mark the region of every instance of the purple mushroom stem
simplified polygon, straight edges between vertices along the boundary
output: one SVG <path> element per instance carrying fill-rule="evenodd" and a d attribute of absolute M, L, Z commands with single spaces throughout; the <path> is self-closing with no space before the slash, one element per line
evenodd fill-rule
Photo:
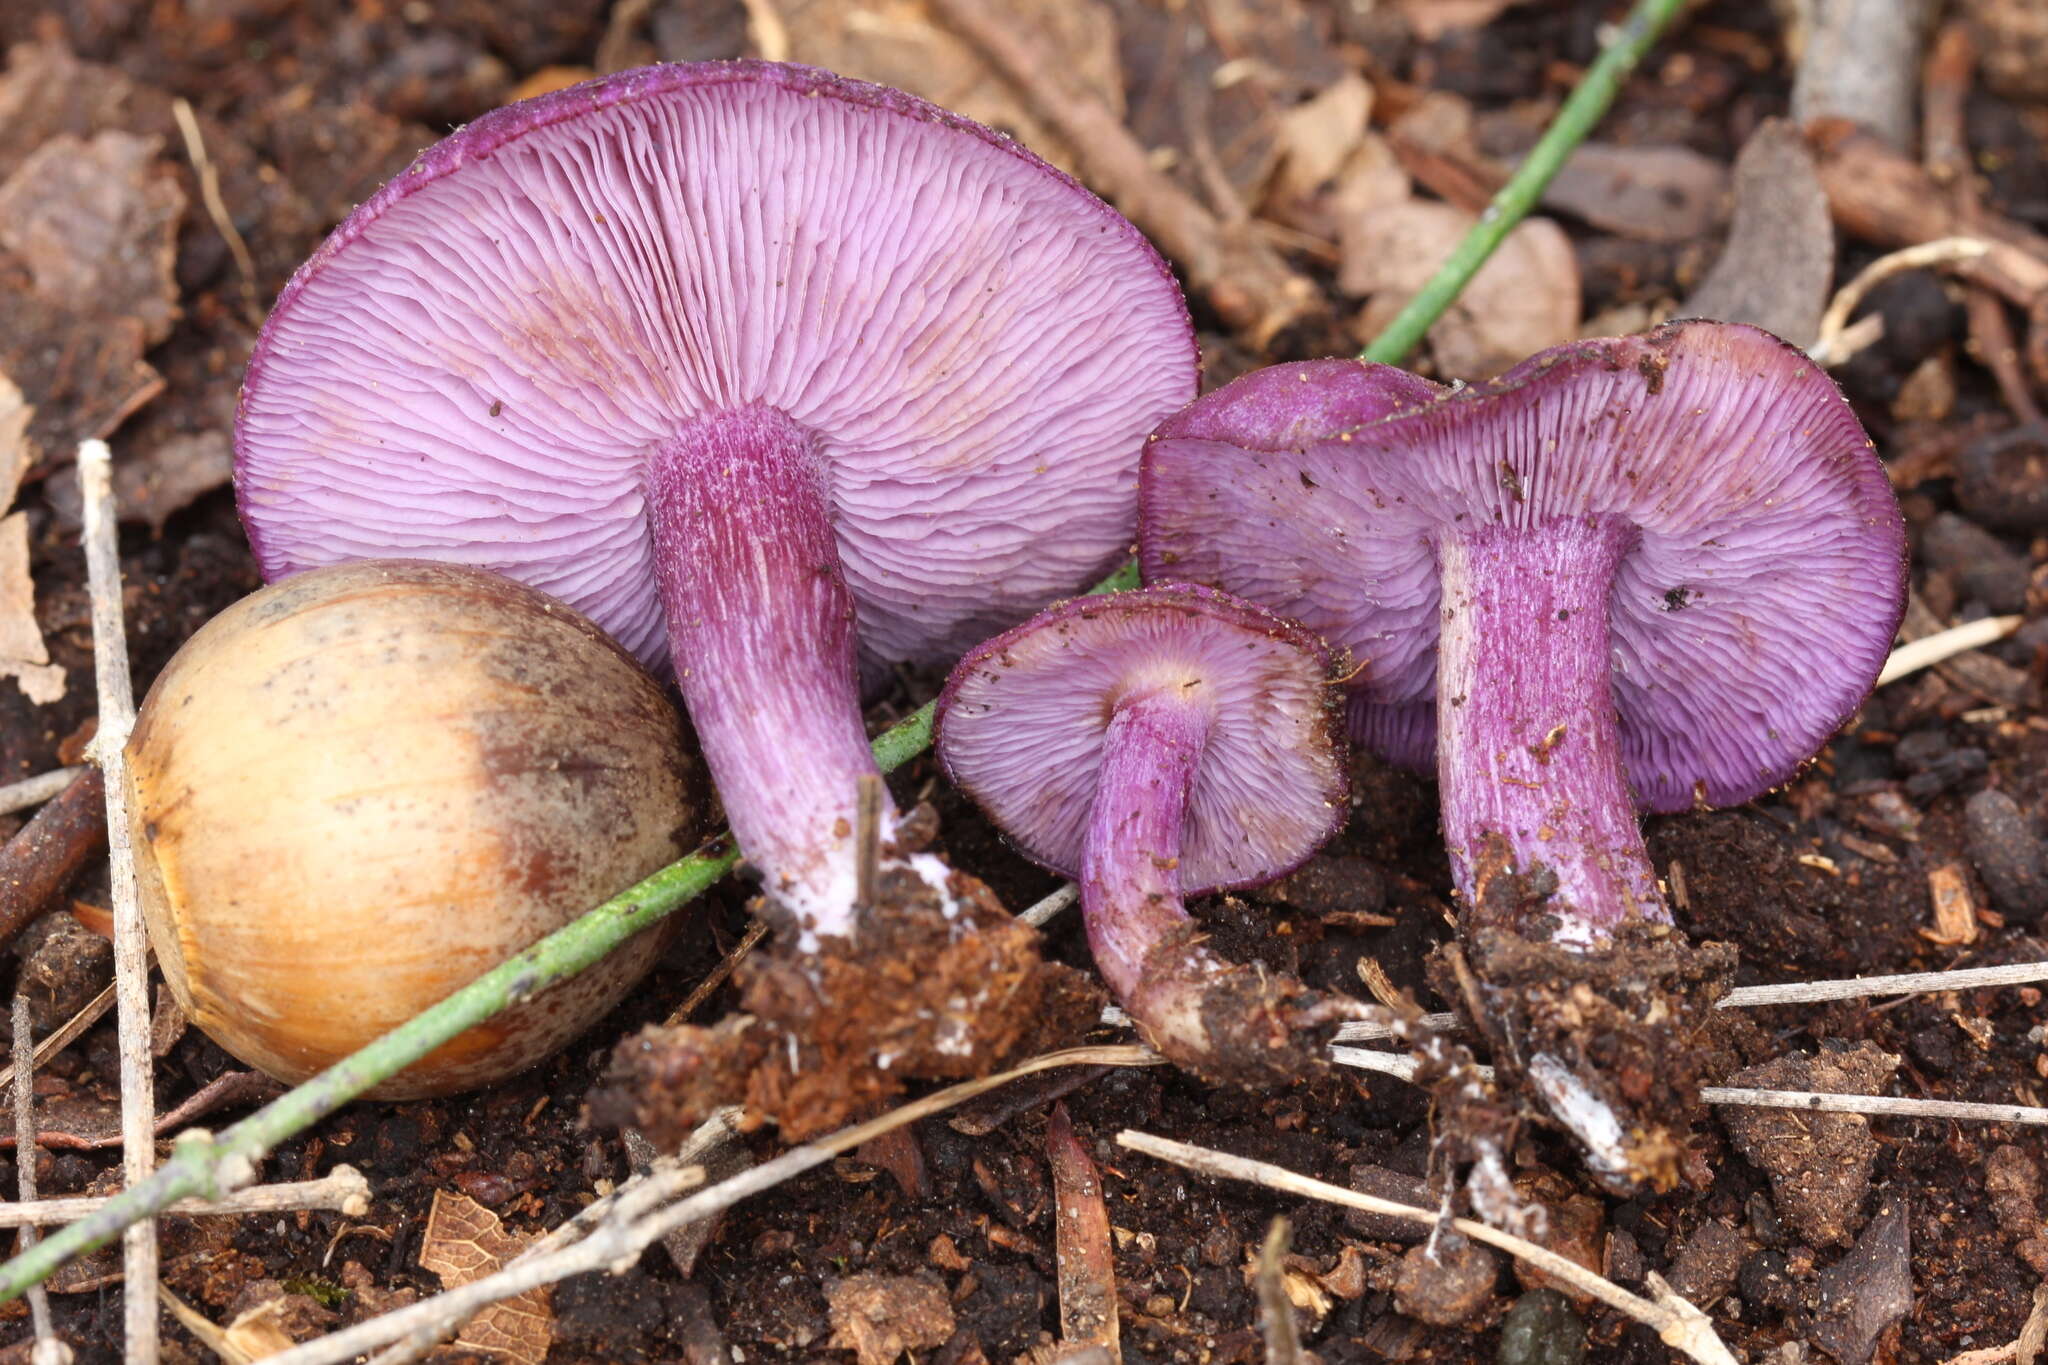
<path fill-rule="evenodd" d="M 1613 696 L 1608 601 L 1618 566 L 1638 534 L 1618 516 L 1559 517 L 1525 529 L 1494 523 L 1445 530 L 1436 542 L 1443 604 L 1436 671 L 1441 817 L 1456 883 L 1468 906 L 1490 908 L 1489 880 L 1501 873 L 1541 867 L 1554 882 L 1543 908 L 1558 919 L 1553 942 L 1592 948 L 1628 919 L 1670 922 L 1670 913 L 1657 889 L 1624 771 Z"/>
<path fill-rule="evenodd" d="M 723 799 L 739 846 L 771 874 L 770 892 L 813 936 L 852 936 L 855 917 L 857 791 L 862 775 L 880 775 L 862 724 L 856 656 L 855 604 L 844 579 L 825 497 L 825 472 L 811 435 L 780 411 L 756 406 L 714 413 L 686 424 L 651 457 L 647 485 L 655 559 L 677 678 L 707 761 L 720 776 Z M 885 806 L 882 834 L 887 839 L 895 814 Z"/>
<path fill-rule="evenodd" d="M 1103 978 L 1132 1015 L 1156 1037 L 1167 1035 L 1191 983 L 1186 972 L 1156 972 L 1154 956 L 1163 947 L 1183 941 L 1192 920 L 1184 908 L 1179 871 L 1183 827 L 1211 720 L 1200 702 L 1187 700 L 1170 686 L 1128 695 L 1118 702 L 1105 734 L 1095 800 L 1091 806 L 1080 879 L 1083 915 L 1091 951 Z"/>

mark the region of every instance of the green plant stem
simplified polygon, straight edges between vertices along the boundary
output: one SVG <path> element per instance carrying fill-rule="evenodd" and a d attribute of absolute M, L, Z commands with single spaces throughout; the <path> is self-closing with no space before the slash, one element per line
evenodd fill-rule
<path fill-rule="evenodd" d="M 741 855 L 724 834 L 593 910 L 218 1135 L 192 1132 L 175 1144 L 172 1156 L 148 1180 L 0 1266 L 0 1301 L 17 1297 L 69 1259 L 105 1245 L 132 1224 L 186 1198 L 218 1199 L 253 1180 L 256 1163 L 276 1146 L 471 1027 L 594 964 L 624 942 L 697 897 L 732 870 Z M 872 741 L 877 763 L 887 773 L 929 748 L 935 707 L 928 702 Z M 1137 565 L 1129 561 L 1090 592 L 1103 594 L 1137 586 Z"/>
<path fill-rule="evenodd" d="M 728 838 L 720 838 L 601 905 L 411 1020 L 217 1135 L 191 1131 L 175 1145 L 171 1158 L 143 1183 L 0 1265 L 0 1302 L 16 1298 L 68 1260 L 104 1245 L 130 1225 L 188 1197 L 216 1199 L 254 1180 L 257 1163 L 274 1147 L 462 1032 L 594 963 L 629 938 L 689 902 L 730 871 L 740 858 Z M 1681 6 L 1683 0 L 1640 0 L 1616 40 L 1596 62 L 1544 137 L 1443 267 L 1363 355 L 1391 364 L 1403 359 L 1535 201 L 1557 169 L 1607 109 L 1621 81 Z M 877 762 L 886 773 L 930 747 L 934 707 L 929 703 L 874 739 Z M 1090 593 L 1123 591 L 1139 583 L 1136 564 L 1128 562 Z"/>
<path fill-rule="evenodd" d="M 1623 81 L 1682 7 L 1685 0 L 1638 0 L 1616 36 L 1580 81 L 1549 128 L 1442 266 L 1361 354 L 1366 360 L 1389 364 L 1401 364 L 1454 301 L 1510 231 L 1532 210 L 1556 173 L 1610 107 Z"/>

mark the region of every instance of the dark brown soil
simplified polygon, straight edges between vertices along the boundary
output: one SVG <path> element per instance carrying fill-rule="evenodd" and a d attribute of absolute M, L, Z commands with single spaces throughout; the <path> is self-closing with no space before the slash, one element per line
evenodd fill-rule
<path fill-rule="evenodd" d="M 504 101 L 548 66 L 593 64 L 615 12 L 644 12 L 615 45 L 630 60 L 737 56 L 747 38 L 739 0 L 608 5 L 601 0 L 391 0 L 291 5 L 280 0 L 0 0 L 0 38 L 41 82 L 25 110 L 0 125 L 0 180 L 49 137 L 120 128 L 161 139 L 157 172 L 183 187 L 173 274 L 180 314 L 160 341 L 113 318 L 53 323 L 22 366 L 73 366 L 34 431 L 40 453 L 20 500 L 30 519 L 38 622 L 69 687 L 45 706 L 0 681 L 0 782 L 73 761 L 94 708 L 83 570 L 65 450 L 142 361 L 165 381 L 118 429 L 116 449 L 146 472 L 123 543 L 130 644 L 141 684 L 200 623 L 259 584 L 227 492 L 215 478 L 189 506 L 170 495 L 196 439 L 225 433 L 258 308 L 341 214 L 431 137 Z M 1885 458 L 1916 472 L 1900 490 L 1916 539 L 1915 590 L 1940 623 L 2017 608 L 2030 623 L 1977 670 L 1943 668 L 1885 688 L 1803 778 L 1750 807 L 1652 820 L 1648 846 L 1691 938 L 1734 944 L 1742 984 L 2040 959 L 2048 679 L 2048 509 L 1993 382 L 1962 350 L 1963 309 L 1928 275 L 1906 275 L 1877 291 L 1886 336 L 1839 373 Z M 1458 1283 L 1423 1286 L 1408 1238 L 1351 1224 L 1340 1210 L 1187 1175 L 1114 1145 L 1125 1126 L 1204 1143 L 1342 1183 L 1357 1166 L 1410 1181 L 1431 1177 L 1431 1113 L 1423 1090 L 1350 1070 L 1256 1097 L 1154 1068 L 1089 1073 L 1064 1101 L 1104 1184 L 1127 1358 L 1223 1365 L 1264 1355 L 1249 1267 L 1274 1214 L 1294 1223 L 1287 1272 L 1305 1342 L 1324 1363 L 1494 1360 L 1505 1339 L 1584 1337 L 1590 1360 L 1656 1363 L 1668 1354 L 1647 1331 L 1460 1251 Z M 1551 1244 L 1634 1286 L 1653 1270 L 1693 1287 L 1731 1345 L 1754 1360 L 1792 1340 L 1908 1363 L 2014 1340 L 2048 1261 L 2040 1200 L 2042 1130 L 1886 1118 L 1828 1155 L 1867 1163 L 1867 1178 L 1823 1211 L 1709 1113 L 1671 1156 L 1672 1190 L 1616 1200 L 1581 1171 L 1566 1141 L 1524 1124 L 1506 1156 L 1519 1198 L 1543 1206 Z M 584 1277 L 555 1289 L 553 1361 L 835 1360 L 833 1305 L 908 1279 L 939 1287 L 954 1326 L 943 1343 L 913 1353 L 945 1365 L 1050 1358 L 1059 1323 L 1046 1140 L 1050 1084 L 1029 1102 L 916 1125 L 914 1158 L 843 1159 L 743 1204 L 726 1217 L 686 1283 L 658 1252 L 622 1275 Z M 727 883 L 691 909 L 658 975 L 596 1030 L 532 1074 L 458 1100 L 352 1105 L 274 1154 L 265 1178 L 302 1179 L 348 1161 L 374 1184 L 371 1212 L 164 1223 L 165 1284 L 216 1323 L 282 1288 L 304 1335 L 439 1289 L 417 1258 L 434 1193 L 462 1192 L 521 1233 L 554 1227 L 631 1171 L 620 1137 L 583 1116 L 618 1041 L 669 1013 L 746 931 L 745 887 Z M 1119 17 L 1133 126 L 1176 126 L 1176 51 L 1222 65 L 1198 11 L 1246 11 L 1313 89 L 1350 67 L 1372 76 L 1384 117 L 1437 90 L 1538 127 L 1589 60 L 1618 3 L 1521 4 L 1482 28 L 1422 40 L 1393 5 L 1274 0 L 1231 6 L 1102 0 Z M 1365 964 L 1433 1010 L 1426 960 L 1450 935 L 1450 891 L 1428 783 L 1361 760 L 1350 828 L 1274 898 L 1197 906 L 1219 952 L 1357 996 Z M 2006 989 L 1753 1011 L 1714 1039 L 1717 1066 L 1873 1050 L 1899 1059 L 1889 1094 L 2040 1104 L 2048 1086 L 2040 989 Z M 1787 111 L 1789 71 L 1762 4 L 1714 0 L 1632 80 L 1600 135 L 1611 143 L 1678 142 L 1726 165 L 1759 122 Z M 1634 241 L 1567 217 L 1588 313 L 1684 297 L 1719 251 L 1719 230 L 1683 242 Z M 1991 206 L 2038 230 L 2048 225 L 2047 110 L 1976 90 L 1967 122 Z M 897 801 L 938 805 L 945 853 L 1014 910 L 1053 889 L 917 760 L 892 779 Z M 45 1116 L 106 1132 L 116 1068 L 111 1022 L 92 1030 L 38 1074 Z M 86 1363 L 118 1359 L 119 1268 L 103 1255 L 60 1276 L 56 1323 Z M 257 277 L 247 281 L 206 211 L 170 109 L 173 95 L 192 101 Z M 170 1109 L 238 1066 L 195 1031 L 174 1044 L 158 1067 L 158 1105 Z M 43 1195 L 108 1189 L 113 1150 L 66 1146 L 37 1155 Z M 1908 1244 L 1911 1309 L 1870 1334 L 1823 1303 L 1884 1286 Z M 1211 329 L 1202 337 L 1214 380 L 1328 341 L 1284 334 L 1261 355 Z M 1928 876 L 1944 872 L 1977 906 L 1972 935 L 1937 935 Z M 1933 417 L 1901 395 L 1930 360 L 1954 379 L 1954 399 Z M 1072 912 L 1049 928 L 1046 955 L 1085 971 L 1087 952 Z M 933 694 L 936 678 L 907 678 L 872 716 L 878 727 Z M 0 1359 L 24 1358 L 25 1307 L 0 1307 Z M 166 1360 L 213 1358 L 166 1317 Z M 694 1017 L 706 1024 L 738 1008 L 741 988 L 728 983 Z M 0 251 L 0 333 L 22 279 Z M 1296 267 L 1331 286 L 1333 260 L 1305 246 Z M 71 894 L 104 905 L 104 874 L 88 872 Z M 1845 241 L 1840 280 L 1876 253 Z M 924 1295 L 906 1341 L 940 1316 Z"/>

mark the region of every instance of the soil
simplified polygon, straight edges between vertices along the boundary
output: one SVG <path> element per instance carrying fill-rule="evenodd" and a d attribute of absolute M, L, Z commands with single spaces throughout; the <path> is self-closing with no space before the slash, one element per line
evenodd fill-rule
<path fill-rule="evenodd" d="M 298 5 L 276 0 L 0 0 L 0 36 L 32 97 L 0 119 L 0 179 L 51 138 L 117 128 L 159 140 L 149 174 L 183 191 L 139 195 L 164 220 L 175 321 L 149 298 L 35 315 L 35 338 L 0 337 L 0 363 L 74 398 L 39 411 L 26 487 L 37 621 L 67 688 L 42 705 L 0 681 L 0 782 L 74 761 L 94 711 L 84 573 L 65 452 L 81 434 L 106 428 L 138 473 L 124 488 L 126 607 L 138 685 L 200 624 L 260 582 L 216 467 L 253 316 L 349 205 L 443 131 L 606 51 L 627 61 L 738 56 L 748 29 L 739 1 L 421 0 Z M 1323 1363 L 1557 1359 L 1658 1362 L 1669 1354 L 1646 1329 L 1459 1249 L 1457 1283 L 1423 1283 L 1407 1233 L 1347 1220 L 1342 1210 L 1191 1176 L 1115 1146 L 1127 1126 L 1386 1189 L 1432 1175 L 1429 1098 L 1396 1079 L 1345 1071 L 1255 1096 L 1155 1068 L 1093 1070 L 912 1129 L 912 1146 L 842 1158 L 728 1213 L 684 1279 L 664 1255 L 555 1288 L 550 1361 L 852 1360 L 851 1319 L 875 1352 L 891 1293 L 907 1304 L 894 1341 L 942 1364 L 1054 1358 L 1060 1322 L 1046 1125 L 1058 1092 L 1104 1187 L 1126 1358 L 1225 1365 L 1265 1353 L 1250 1268 L 1275 1214 L 1293 1221 L 1286 1280 L 1305 1344 Z M 1740 984 L 2039 960 L 2048 772 L 2048 500 L 1996 385 L 1963 351 L 1964 308 L 1929 275 L 1905 275 L 1876 291 L 1886 334 L 1837 374 L 1902 483 L 1920 600 L 1938 623 L 2018 609 L 2030 619 L 2014 641 L 1883 689 L 1803 777 L 1748 807 L 1651 820 L 1648 847 L 1692 939 L 1734 944 Z M 2048 1261 L 2040 1200 L 2042 1129 L 1885 1118 L 1805 1159 L 1859 1166 L 1819 1195 L 1718 1115 L 1701 1113 L 1672 1161 L 1673 1189 L 1621 1199 L 1606 1195 L 1556 1133 L 1510 1122 L 1506 1174 L 1558 1249 L 1634 1286 L 1655 1270 L 1694 1289 L 1730 1345 L 1753 1361 L 1799 1341 L 1841 1357 L 1927 1363 L 2017 1337 Z M 306 1336 L 442 1287 L 418 1262 L 434 1194 L 463 1193 L 520 1235 L 557 1226 L 633 1169 L 621 1136 L 584 1113 L 620 1040 L 674 1010 L 747 930 L 746 887 L 728 882 L 699 902 L 648 986 L 562 1055 L 512 1082 L 453 1100 L 350 1105 L 265 1161 L 265 1179 L 305 1179 L 347 1161 L 371 1179 L 371 1212 L 164 1223 L 165 1285 L 214 1322 L 283 1293 L 287 1329 Z M 1359 759 L 1350 828 L 1279 892 L 1196 905 L 1221 953 L 1363 997 L 1362 973 L 1439 1010 L 1426 961 L 1451 936 L 1449 880 L 1427 781 Z M 1507 125 L 1540 126 L 1592 56 L 1617 4 L 1525 5 L 1433 37 L 1403 17 L 1436 5 L 1263 0 L 1240 7 L 1267 33 L 1309 33 L 1316 87 L 1359 69 L 1380 87 L 1378 120 L 1444 93 Z M 2048 1086 L 2040 989 L 2014 988 L 1748 1011 L 1716 1037 L 1706 1070 L 1817 1058 L 1801 1075 L 1877 1074 L 1871 1054 L 1897 1059 L 1887 1093 L 2040 1105 Z M 1712 0 L 1629 83 L 1599 136 L 1612 143 L 1676 142 L 1725 166 L 1762 120 L 1788 111 L 1790 72 L 1764 5 Z M 1588 314 L 1684 298 L 1719 252 L 1719 227 L 1677 241 L 1636 239 L 1565 216 Z M 2048 230 L 2045 108 L 1975 89 L 1966 122 L 1991 209 Z M 941 852 L 1015 910 L 1055 888 L 944 786 L 927 757 L 894 774 L 895 800 L 939 808 Z M 1117 0 L 1130 119 L 1174 124 L 1173 50 L 1223 61 L 1179 5 Z M 107 1132 L 117 1062 L 107 1021 L 38 1072 L 45 1124 Z M 103 1255 L 65 1271 L 53 1301 L 58 1329 L 88 1363 L 119 1359 L 119 1268 Z M 202 1036 L 171 1024 L 156 1081 L 166 1111 L 241 1068 Z M 1309 328 L 1248 349 L 1196 300 L 1212 382 L 1331 343 Z M 169 102 L 190 100 L 255 277 L 212 223 Z M 36 1155 L 44 1196 L 108 1189 L 114 1150 L 69 1142 Z M 1336 297 L 1333 255 L 1290 228 L 1290 262 Z M 934 694 L 937 678 L 907 675 L 872 713 L 878 728 Z M 1071 911 L 1046 936 L 1047 959 L 1089 969 Z M 26 1359 L 26 1307 L 0 1307 L 0 1360 Z M 1844 1319 L 1843 1295 L 1891 1304 L 1908 1247 L 1906 1307 Z M 692 1016 L 707 1025 L 739 1009 L 743 985 L 724 984 Z M 166 1360 L 213 1358 L 166 1317 Z M 87 871 L 70 897 L 104 906 L 104 874 Z M 1838 281 L 1877 254 L 1845 239 Z M 0 250 L 0 293 L 23 288 L 15 262 Z M 1937 920 L 1933 886 L 1965 910 Z"/>

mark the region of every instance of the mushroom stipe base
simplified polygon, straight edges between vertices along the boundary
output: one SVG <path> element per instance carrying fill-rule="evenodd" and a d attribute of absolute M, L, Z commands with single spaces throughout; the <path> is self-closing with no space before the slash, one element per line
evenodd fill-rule
<path fill-rule="evenodd" d="M 755 405 L 707 414 L 689 423 L 651 454 L 645 484 L 663 604 L 678 684 L 741 847 L 771 878 L 765 902 L 781 928 L 799 928 L 806 949 L 822 938 L 855 935 L 857 794 L 860 778 L 880 775 L 861 722 L 854 605 L 838 554 L 817 438 L 778 409 Z M 885 808 L 880 838 L 889 838 L 896 814 Z"/>
<path fill-rule="evenodd" d="M 1555 518 L 1527 528 L 1495 523 L 1444 531 L 1437 544 L 1442 590 L 1437 679 L 1438 759 L 1443 826 L 1457 889 L 1480 914 L 1500 905 L 1543 922 L 1502 926 L 1567 947 L 1592 948 L 1629 920 L 1671 922 L 1642 842 L 1635 804 L 1623 771 L 1613 692 L 1608 602 L 1618 566 L 1640 535 L 1634 525 L 1616 516 Z M 1548 893 L 1532 901 L 1490 895 L 1487 882 L 1503 870 L 1529 873 L 1544 868 Z"/>

